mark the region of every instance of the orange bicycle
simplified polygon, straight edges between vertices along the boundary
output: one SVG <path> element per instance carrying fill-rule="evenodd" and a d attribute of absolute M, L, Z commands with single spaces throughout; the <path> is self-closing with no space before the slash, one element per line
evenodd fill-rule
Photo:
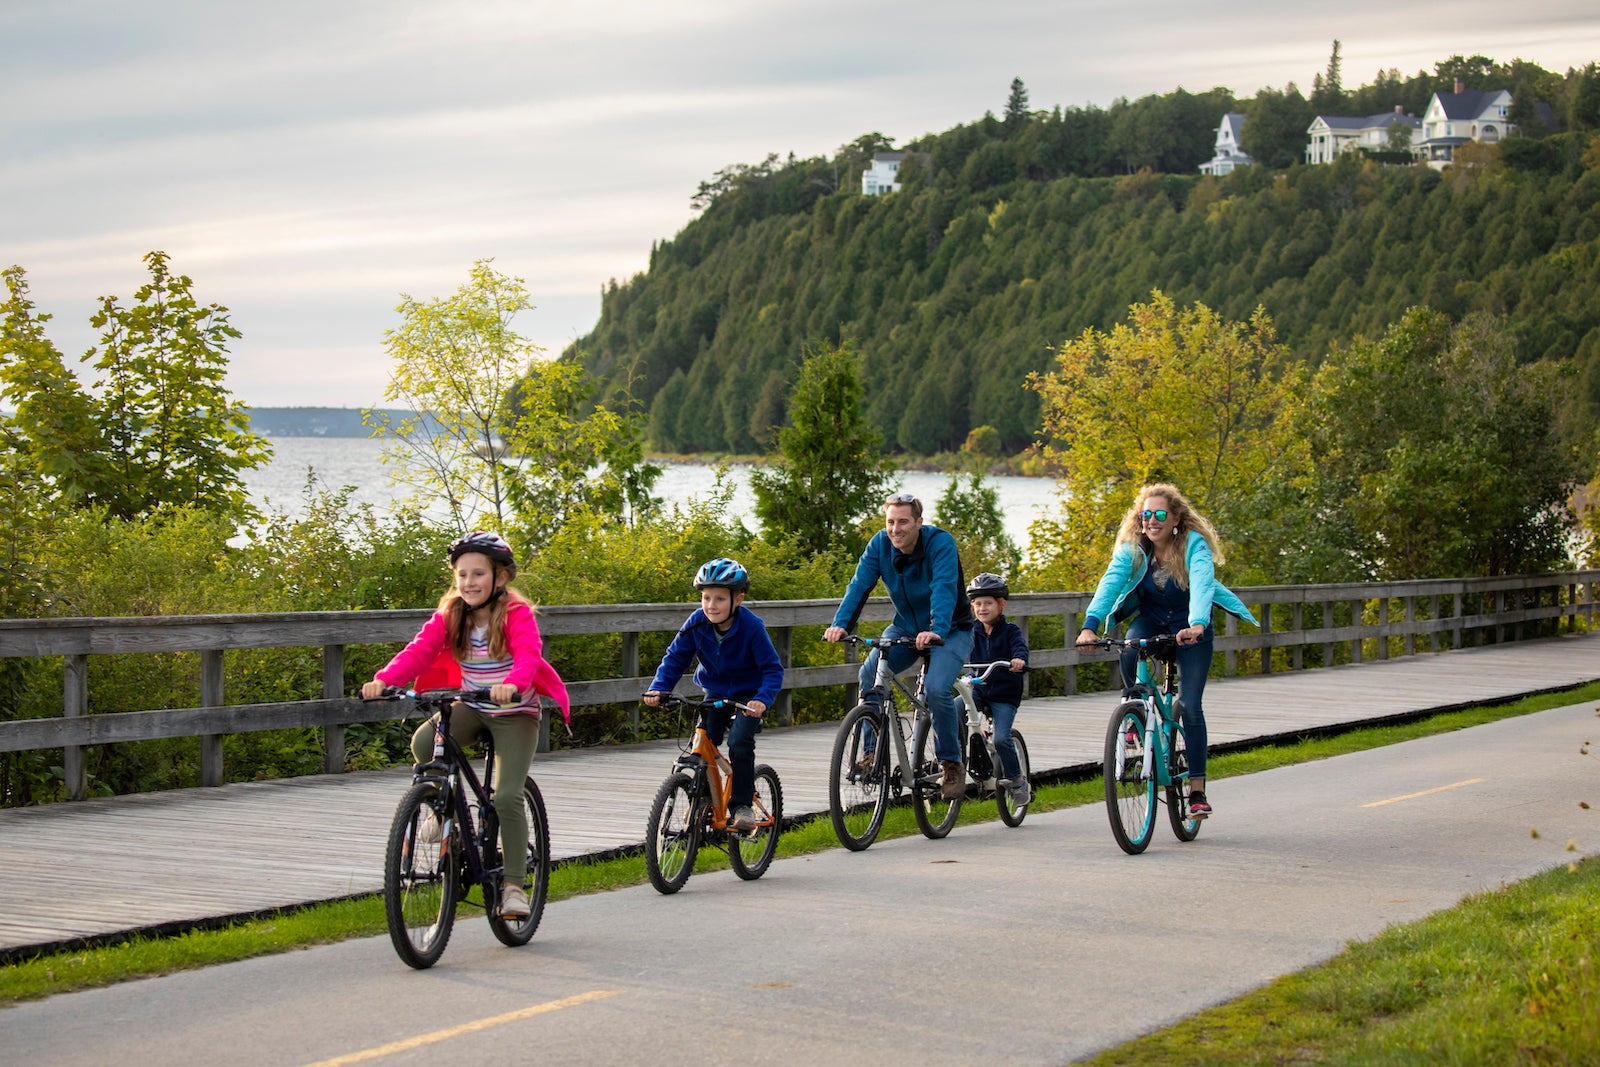
<path fill-rule="evenodd" d="M 673 894 L 685 884 L 693 870 L 700 847 L 708 841 L 726 850 L 732 867 L 741 879 L 753 880 L 764 874 L 774 857 L 782 824 L 782 790 L 778 774 L 766 763 L 755 766 L 755 791 L 751 809 L 757 818 L 755 828 L 742 833 L 730 826 L 728 804 L 731 788 L 731 765 L 707 733 L 701 710 L 733 707 L 747 714 L 747 706 L 734 701 L 661 695 L 661 706 L 695 709 L 695 727 L 689 740 L 680 744 L 681 752 L 670 775 L 661 784 L 651 806 L 645 843 L 646 868 L 652 885 L 662 894 Z"/>

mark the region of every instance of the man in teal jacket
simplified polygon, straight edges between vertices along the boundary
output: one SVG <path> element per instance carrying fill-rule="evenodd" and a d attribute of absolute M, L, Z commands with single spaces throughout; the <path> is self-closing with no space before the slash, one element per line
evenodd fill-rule
<path fill-rule="evenodd" d="M 869 595 L 881 579 L 896 611 L 894 620 L 884 633 L 885 638 L 914 636 L 917 650 L 930 650 L 925 692 L 934 727 L 935 750 L 943 769 L 942 796 L 953 800 L 963 795 L 965 778 L 958 720 L 951 689 L 973 646 L 973 617 L 965 593 L 965 582 L 956 542 L 950 533 L 922 522 L 922 503 L 910 493 L 900 493 L 885 500 L 885 529 L 874 535 L 865 548 L 825 639 L 837 643 L 855 626 Z M 875 649 L 863 662 L 859 679 L 864 693 L 875 684 L 879 654 Z M 909 648 L 890 649 L 889 666 L 897 673 L 911 666 L 917 655 Z"/>

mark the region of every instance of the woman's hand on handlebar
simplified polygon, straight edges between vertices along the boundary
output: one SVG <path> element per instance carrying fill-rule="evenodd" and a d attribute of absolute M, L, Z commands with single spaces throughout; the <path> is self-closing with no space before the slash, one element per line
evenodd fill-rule
<path fill-rule="evenodd" d="M 1100 639 L 1098 634 L 1092 629 L 1085 628 L 1080 631 L 1075 643 L 1079 647 L 1090 647 L 1098 644 Z"/>

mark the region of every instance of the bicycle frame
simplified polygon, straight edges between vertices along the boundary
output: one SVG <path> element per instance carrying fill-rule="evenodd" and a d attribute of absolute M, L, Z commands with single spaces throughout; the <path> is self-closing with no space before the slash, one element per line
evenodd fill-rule
<path fill-rule="evenodd" d="M 964 723 L 963 752 L 967 754 L 968 772 L 981 790 L 987 793 L 995 791 L 1000 775 L 1000 759 L 994 744 L 992 728 L 986 728 L 988 702 L 981 683 L 991 674 L 1001 669 L 1009 669 L 1009 664 L 1003 661 L 987 664 L 964 664 L 962 674 L 956 678 L 955 688 L 965 710 Z M 976 776 L 971 751 L 974 737 L 981 741 L 989 767 L 988 775 L 981 779 Z M 971 673 L 980 668 L 984 669 L 978 674 Z"/>
<path fill-rule="evenodd" d="M 451 832 L 458 824 L 471 831 L 461 835 L 466 878 L 469 882 L 487 885 L 502 872 L 503 866 L 487 868 L 483 859 L 489 842 L 498 840 L 498 815 L 493 805 L 493 779 L 495 753 L 491 737 L 485 737 L 485 767 L 482 781 L 478 778 L 466 753 L 449 734 L 449 719 L 454 700 L 442 703 L 418 699 L 418 707 L 435 706 L 437 713 L 433 758 L 428 762 L 416 766 L 413 783 L 431 779 L 438 782 L 449 806 L 440 831 L 446 849 L 453 838 Z M 480 815 L 476 820 L 471 813 L 473 805 Z"/>
<path fill-rule="evenodd" d="M 1142 775 L 1147 778 L 1154 774 L 1157 785 L 1163 787 L 1175 785 L 1188 777 L 1187 770 L 1175 781 L 1170 772 L 1169 750 L 1174 729 L 1181 724 L 1177 703 L 1177 671 L 1175 658 L 1170 658 L 1172 650 L 1146 646 L 1140 649 L 1136 684 L 1129 693 L 1130 697 L 1141 700 L 1146 706 L 1145 738 Z M 1150 667 L 1151 659 L 1163 663 L 1163 679 L 1159 685 L 1155 682 Z"/>
<path fill-rule="evenodd" d="M 907 743 L 908 736 L 917 721 L 926 718 L 931 729 L 931 715 L 925 700 L 925 678 L 928 665 L 927 650 L 919 650 L 914 688 L 906 684 L 892 669 L 887 660 L 886 649 L 880 647 L 874 688 L 883 696 L 882 713 L 879 723 L 882 730 L 893 738 L 895 756 L 898 760 L 899 784 L 904 791 L 911 792 L 915 779 L 915 768 Z M 897 689 L 913 707 L 909 717 L 899 706 L 892 695 Z"/>
<path fill-rule="evenodd" d="M 704 709 L 718 706 L 723 701 L 710 701 L 699 704 L 676 697 L 682 705 L 696 707 L 696 723 L 690 746 L 674 763 L 674 770 L 687 770 L 695 779 L 696 790 L 710 799 L 710 821 L 713 829 L 728 831 L 728 813 L 732 784 L 731 762 L 711 739 L 704 721 Z M 756 829 L 772 825 L 774 816 L 765 807 L 759 795 L 753 798 L 752 808 L 757 818 Z"/>

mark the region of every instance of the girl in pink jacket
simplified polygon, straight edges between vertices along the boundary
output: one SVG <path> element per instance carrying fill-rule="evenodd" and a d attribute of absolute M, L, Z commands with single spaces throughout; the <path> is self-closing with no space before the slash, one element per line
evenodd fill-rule
<path fill-rule="evenodd" d="M 458 703 L 451 715 L 450 734 L 465 747 L 484 729 L 492 736 L 497 757 L 492 788 L 500 825 L 505 870 L 500 913 L 516 921 L 528 916 L 530 908 L 525 889 L 528 828 L 521 787 L 538 744 L 541 694 L 553 699 L 570 722 L 570 702 L 562 679 L 542 655 L 542 642 L 530 602 L 508 585 L 517 572 L 512 549 L 498 534 L 479 531 L 457 539 L 448 552 L 455 582 L 417 636 L 361 689 L 364 698 L 380 697 L 386 687 L 415 684 L 418 689 L 448 686 L 489 689 L 490 700 Z M 413 734 L 411 751 L 419 764 L 431 758 L 436 725 L 432 717 Z M 418 835 L 438 840 L 438 823 L 427 810 Z"/>

